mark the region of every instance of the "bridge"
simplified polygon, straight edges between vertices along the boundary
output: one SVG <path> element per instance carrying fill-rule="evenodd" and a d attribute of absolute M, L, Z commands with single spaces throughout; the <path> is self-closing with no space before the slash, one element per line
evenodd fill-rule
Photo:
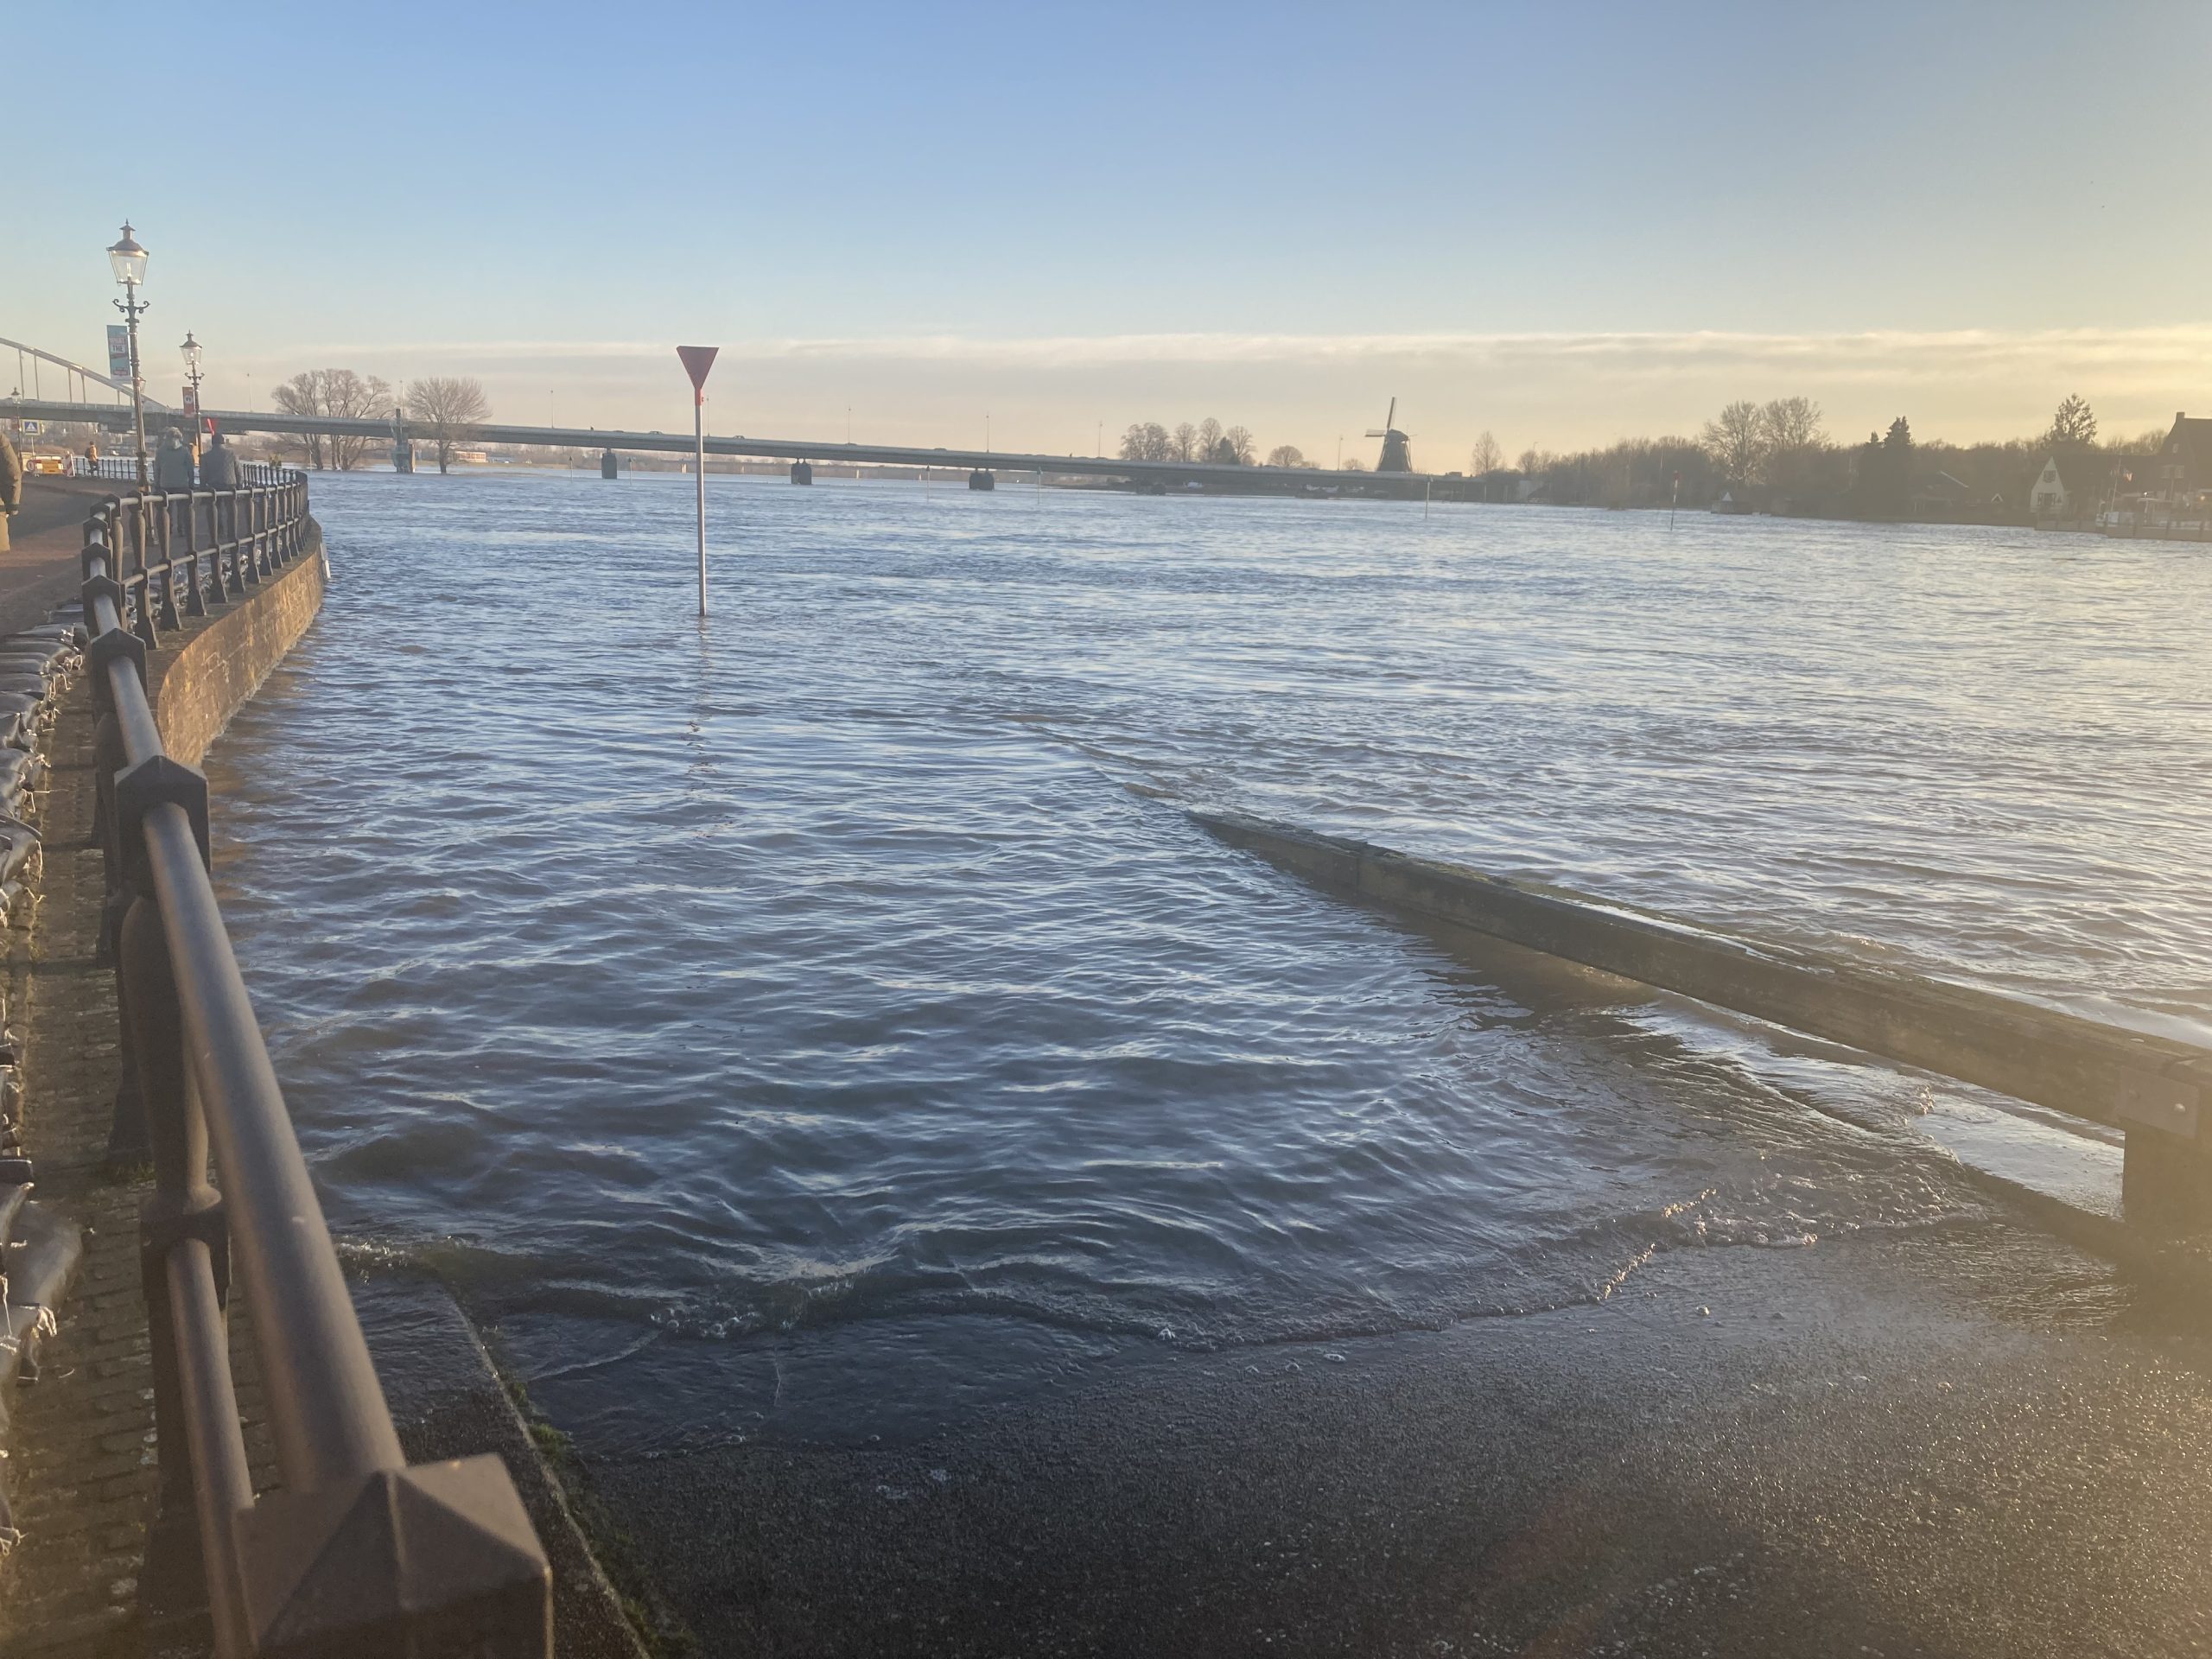
<path fill-rule="evenodd" d="M 1178 488 L 1193 484 L 1238 492 L 1357 493 L 1419 499 L 1442 485 L 1454 489 L 1466 481 L 1459 476 L 1411 473 L 1348 473 L 1313 467 L 1287 468 L 940 448 L 818 442 L 799 439 L 709 435 L 703 442 L 709 455 L 863 466 L 935 467 L 1116 479 Z M 480 423 L 447 434 L 450 439 L 473 445 L 506 445 L 692 455 L 696 439 L 690 434 Z M 421 423 L 211 409 L 201 413 L 225 432 L 429 442 L 437 435 Z M 77 423 L 129 429 L 130 407 L 22 398 L 0 399 L 0 417 Z"/>
<path fill-rule="evenodd" d="M 0 350 L 12 350 L 17 356 L 16 396 L 19 399 L 25 384 L 31 387 L 31 401 L 38 401 L 41 396 L 40 372 L 42 365 L 51 365 L 61 372 L 66 390 L 72 377 L 78 382 L 78 401 L 81 402 L 91 383 L 105 385 L 127 399 L 131 389 L 129 383 L 24 342 L 0 337 Z M 169 406 L 148 395 L 143 403 L 149 411 L 169 412 Z"/>

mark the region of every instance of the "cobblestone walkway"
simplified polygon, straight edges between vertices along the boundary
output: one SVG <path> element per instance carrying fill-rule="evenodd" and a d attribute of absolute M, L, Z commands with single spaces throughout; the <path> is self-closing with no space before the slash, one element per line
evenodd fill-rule
<path fill-rule="evenodd" d="M 12 1011 L 26 1038 L 24 1140 L 37 1164 L 36 1200 L 79 1223 L 86 1254 L 76 1285 L 63 1304 L 60 1335 L 45 1347 L 41 1380 L 18 1391 L 8 1477 L 22 1541 L 7 1562 L 0 1595 L 0 1640 L 7 1654 L 77 1659 L 147 1654 L 150 1643 L 137 1608 L 137 1576 L 156 1484 L 149 1351 L 137 1250 L 137 1211 L 149 1185 L 142 1171 L 113 1175 L 104 1166 L 119 1060 L 112 970 L 94 962 L 103 889 L 102 856 L 93 837 L 92 711 L 89 684 L 81 676 L 67 694 L 46 747 L 53 774 L 42 802 L 43 871 L 31 926 L 11 930 Z M 251 1349 L 233 1320 L 233 1358 L 255 1461 L 265 1467 Z"/>

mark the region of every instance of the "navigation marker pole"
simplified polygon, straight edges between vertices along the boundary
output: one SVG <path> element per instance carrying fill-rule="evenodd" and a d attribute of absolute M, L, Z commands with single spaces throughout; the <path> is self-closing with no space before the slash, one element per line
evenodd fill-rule
<path fill-rule="evenodd" d="M 703 385 L 720 348 L 713 346 L 677 346 L 677 353 L 695 388 L 695 459 L 697 523 L 698 588 L 699 615 L 703 619 L 708 613 L 706 535 L 706 505 L 704 482 L 703 412 Z"/>
<path fill-rule="evenodd" d="M 1669 531 L 1674 529 L 1675 512 L 1678 506 L 1681 476 L 1681 472 L 1674 473 L 1669 524 Z"/>

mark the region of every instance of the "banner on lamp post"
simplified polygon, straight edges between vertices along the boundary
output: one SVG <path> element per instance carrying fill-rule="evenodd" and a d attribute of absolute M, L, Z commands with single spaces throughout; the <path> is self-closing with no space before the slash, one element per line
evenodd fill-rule
<path fill-rule="evenodd" d="M 126 325 L 108 325 L 107 329 L 109 373 L 111 378 L 128 381 L 130 375 L 129 331 Z"/>

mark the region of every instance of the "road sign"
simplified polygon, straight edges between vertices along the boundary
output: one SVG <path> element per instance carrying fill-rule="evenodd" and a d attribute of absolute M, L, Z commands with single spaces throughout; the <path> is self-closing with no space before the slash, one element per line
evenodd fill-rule
<path fill-rule="evenodd" d="M 713 346 L 678 346 L 676 351 L 695 389 L 695 487 L 696 499 L 699 614 L 703 619 L 708 613 L 708 588 L 706 540 L 705 454 L 703 442 L 703 385 L 720 348 Z"/>
<path fill-rule="evenodd" d="M 694 386 L 698 402 L 703 402 L 703 385 L 720 348 L 714 346 L 679 346 L 675 349 Z"/>
<path fill-rule="evenodd" d="M 19 423 L 19 429 L 24 436 L 38 436 L 43 435 L 45 429 L 45 422 L 28 419 Z"/>
<path fill-rule="evenodd" d="M 124 325 L 108 325 L 107 329 L 109 373 L 111 378 L 128 380 L 130 374 L 130 368 L 128 327 Z"/>

